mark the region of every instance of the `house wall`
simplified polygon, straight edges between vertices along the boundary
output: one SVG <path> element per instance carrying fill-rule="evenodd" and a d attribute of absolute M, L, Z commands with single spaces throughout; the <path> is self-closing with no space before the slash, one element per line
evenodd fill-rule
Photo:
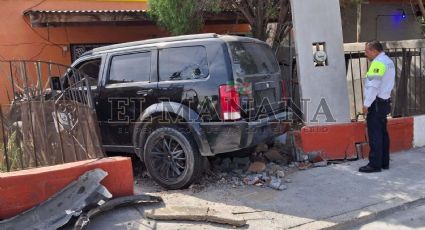
<path fill-rule="evenodd" d="M 30 24 L 29 18 L 24 16 L 25 11 L 30 9 L 35 10 L 39 9 L 46 10 L 109 10 L 113 9 L 117 10 L 130 9 L 147 9 L 147 0 L 95 0 L 49 0 L 45 1 L 37 0 L 2 0 L 0 6 L 0 60 L 37 60 L 50 61 L 67 65 L 71 64 L 71 59 L 70 44 L 86 44 L 119 43 L 144 39 L 167 36 L 167 32 L 155 26 L 76 26 L 49 28 L 32 28 Z M 229 33 L 248 33 L 250 30 L 248 25 L 207 25 L 202 32 Z M 0 105 L 8 102 L 7 96 L 5 90 L 1 88 L 6 84 L 10 84 L 2 71 L 0 77 Z"/>
<path fill-rule="evenodd" d="M 344 18 L 344 27 L 343 25 L 344 39 L 344 43 L 359 42 L 364 42 L 373 40 L 390 41 L 416 39 L 420 39 L 424 37 L 422 33 L 421 27 L 416 18 L 416 7 L 412 11 L 412 6 L 409 2 L 401 1 L 392 1 L 388 2 L 380 1 L 372 1 L 361 5 L 361 25 L 360 40 L 357 41 L 357 7 L 347 7 L 343 10 L 342 14 Z M 404 10 L 406 17 L 402 17 Z"/>

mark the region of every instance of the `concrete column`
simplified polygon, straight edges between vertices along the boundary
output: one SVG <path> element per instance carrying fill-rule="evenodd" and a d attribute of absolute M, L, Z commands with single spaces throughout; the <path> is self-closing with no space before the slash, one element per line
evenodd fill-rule
<path fill-rule="evenodd" d="M 350 122 L 350 115 L 348 94 L 346 76 L 341 17 L 339 0 L 292 0 L 291 2 L 295 36 L 295 41 L 301 97 L 304 102 L 304 119 L 306 124 L 310 125 L 326 123 L 345 123 Z M 322 65 L 314 62 L 313 55 L 317 49 L 324 51 L 327 55 L 327 61 Z M 319 43 L 317 47 L 312 44 Z"/>

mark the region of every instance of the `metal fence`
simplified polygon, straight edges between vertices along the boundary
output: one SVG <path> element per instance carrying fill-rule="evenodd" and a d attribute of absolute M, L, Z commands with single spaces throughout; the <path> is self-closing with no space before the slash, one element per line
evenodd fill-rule
<path fill-rule="evenodd" d="M 11 171 L 43 166 L 53 165 L 100 157 L 104 156 L 102 150 L 98 126 L 91 96 L 89 83 L 86 76 L 75 69 L 63 65 L 45 62 L 19 61 L 1 61 L 0 66 L 0 98 L 7 98 L 8 103 L 0 105 L 0 171 Z M 50 88 L 54 83 L 61 89 L 56 91 Z M 51 80 L 61 78 L 60 82 Z"/>
<path fill-rule="evenodd" d="M 425 113 L 425 48 L 391 48 L 384 51 L 394 62 L 396 70 L 396 82 L 392 95 L 392 117 L 411 116 Z M 349 95 L 351 103 L 351 115 L 352 119 L 356 118 L 358 114 L 362 112 L 363 100 L 363 88 L 364 80 L 370 64 L 365 56 L 363 51 L 345 52 L 347 72 L 347 78 Z"/>

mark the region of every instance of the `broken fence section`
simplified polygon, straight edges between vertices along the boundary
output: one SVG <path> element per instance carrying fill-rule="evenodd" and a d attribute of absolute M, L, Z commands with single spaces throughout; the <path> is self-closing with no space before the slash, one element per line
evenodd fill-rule
<path fill-rule="evenodd" d="M 100 134 L 91 95 L 90 77 L 68 66 L 45 62 L 21 61 L 2 61 L 0 67 L 0 98 L 8 98 L 9 103 L 0 105 L 0 172 L 12 171 L 59 164 L 95 158 L 104 156 L 101 145 Z M 56 91 L 51 89 L 53 84 L 61 89 Z M 51 80 L 60 78 L 60 82 Z"/>

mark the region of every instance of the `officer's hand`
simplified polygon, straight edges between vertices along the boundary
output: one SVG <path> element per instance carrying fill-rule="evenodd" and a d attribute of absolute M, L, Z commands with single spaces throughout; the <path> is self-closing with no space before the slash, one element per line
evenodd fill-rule
<path fill-rule="evenodd" d="M 364 106 L 363 107 L 363 114 L 366 115 L 368 114 L 368 107 Z"/>

